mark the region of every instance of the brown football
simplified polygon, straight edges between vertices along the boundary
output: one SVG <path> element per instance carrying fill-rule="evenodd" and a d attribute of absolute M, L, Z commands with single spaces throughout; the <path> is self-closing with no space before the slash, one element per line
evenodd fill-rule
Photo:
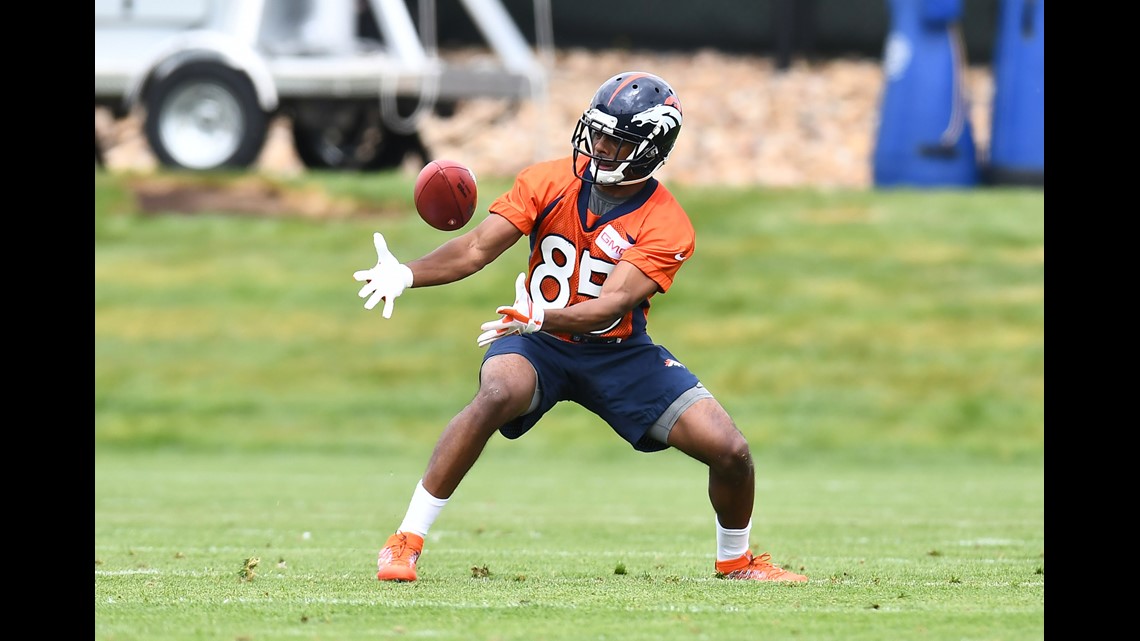
<path fill-rule="evenodd" d="M 462 228 L 471 218 L 477 205 L 478 196 L 475 175 L 468 167 L 461 163 L 449 160 L 435 160 L 428 163 L 420 172 L 416 180 L 414 191 L 414 202 L 420 217 L 431 226 L 442 231 L 453 231 Z"/>

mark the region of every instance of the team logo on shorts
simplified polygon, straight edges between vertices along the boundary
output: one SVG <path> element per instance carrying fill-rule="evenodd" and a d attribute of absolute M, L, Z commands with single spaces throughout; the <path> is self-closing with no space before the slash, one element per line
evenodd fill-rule
<path fill-rule="evenodd" d="M 673 359 L 666 359 L 663 364 L 667 367 L 675 367 L 686 368 L 683 364 Z"/>

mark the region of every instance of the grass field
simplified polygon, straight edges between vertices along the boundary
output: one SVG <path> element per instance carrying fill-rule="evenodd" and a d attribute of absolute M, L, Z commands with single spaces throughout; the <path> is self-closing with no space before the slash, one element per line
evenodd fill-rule
<path fill-rule="evenodd" d="M 375 551 L 398 522 L 440 430 L 475 390 L 478 325 L 512 297 L 513 277 L 525 264 L 522 246 L 461 285 L 407 292 L 389 321 L 363 309 L 350 273 L 374 262 L 370 233 L 381 229 L 397 257 L 410 261 L 448 237 L 410 215 L 411 179 L 397 175 L 319 175 L 273 182 L 273 190 L 324 197 L 339 216 L 141 212 L 138 177 L 95 173 L 95 638 L 101 641 L 443 639 L 522 641 L 719 639 L 1013 641 L 1044 638 L 1044 211 L 1042 191 L 860 192 L 677 190 L 698 228 L 698 251 L 669 293 L 656 299 L 649 327 L 726 405 L 752 443 L 759 476 L 753 543 L 786 566 L 810 575 L 807 585 L 744 585 L 712 578 L 713 531 L 702 466 L 674 452 L 639 455 L 576 406 L 560 405 L 533 434 L 516 442 L 495 439 L 431 531 L 416 584 L 381 584 L 374 579 Z M 195 188 L 232 187 L 247 176 L 167 177 Z M 483 206 L 506 184 L 481 184 Z"/>

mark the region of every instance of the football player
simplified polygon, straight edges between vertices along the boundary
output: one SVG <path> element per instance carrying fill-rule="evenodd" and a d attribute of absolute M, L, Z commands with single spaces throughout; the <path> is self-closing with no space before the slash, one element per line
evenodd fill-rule
<path fill-rule="evenodd" d="M 374 267 L 354 273 L 367 310 L 384 300 L 383 317 L 391 317 L 394 300 L 408 288 L 444 285 L 471 276 L 525 237 L 531 249 L 526 271 L 517 276 L 513 303 L 496 308 L 497 318 L 483 324 L 476 343 L 485 349 L 475 398 L 450 421 L 437 443 L 401 523 L 379 552 L 377 577 L 381 580 L 415 581 L 416 564 L 432 524 L 496 431 L 511 440 L 523 436 L 559 401 L 572 401 L 593 412 L 638 452 L 656 452 L 672 447 L 708 466 L 708 493 L 715 516 L 715 575 L 730 579 L 805 582 L 808 578 L 774 565 L 768 553 L 753 555 L 749 542 L 756 476 L 748 442 L 718 400 L 672 352 L 652 340 L 646 330 L 654 295 L 668 291 L 680 269 L 695 255 L 695 232 L 687 213 L 666 187 L 653 176 L 668 160 L 682 126 L 682 104 L 670 84 L 654 74 L 632 71 L 611 76 L 596 91 L 576 124 L 569 157 L 535 164 L 519 172 L 511 189 L 490 203 L 489 215 L 475 227 L 420 258 L 402 264 L 391 254 L 381 233 L 373 236 L 379 260 Z"/>

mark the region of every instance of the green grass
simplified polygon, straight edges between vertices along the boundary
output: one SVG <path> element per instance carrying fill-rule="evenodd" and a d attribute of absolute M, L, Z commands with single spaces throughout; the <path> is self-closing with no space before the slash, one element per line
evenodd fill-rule
<path fill-rule="evenodd" d="M 889 191 L 676 189 L 698 228 L 697 252 L 668 294 L 656 298 L 649 327 L 727 406 L 752 444 L 760 472 L 753 544 L 813 579 L 806 585 L 740 585 L 711 578 L 712 523 L 702 466 L 676 453 L 637 454 L 581 409 L 561 404 L 533 434 L 512 443 L 496 438 L 432 530 L 417 584 L 382 585 L 373 578 L 375 550 L 398 522 L 442 426 L 476 391 L 478 325 L 512 297 L 513 276 L 526 264 L 522 245 L 462 284 L 406 292 L 389 321 L 363 309 L 351 273 L 374 263 L 371 231 L 382 230 L 397 257 L 410 261 L 448 237 L 410 214 L 411 178 L 393 174 L 313 174 L 277 182 L 281 191 L 319 193 L 356 213 L 331 217 L 140 213 L 130 176 L 95 173 L 95 636 L 102 641 L 432 638 L 538 641 L 593 639 L 884 639 L 1013 641 L 1044 638 L 1044 204 L 1041 190 Z M 224 175 L 173 178 L 205 188 L 246 179 Z M 484 180 L 480 185 L 483 207 L 507 184 Z M 250 581 L 238 577 L 250 557 L 262 559 Z"/>
<path fill-rule="evenodd" d="M 496 440 L 432 529 L 416 584 L 381 584 L 374 579 L 374 554 L 405 508 L 427 450 L 375 455 L 290 452 L 273 455 L 115 452 L 96 456 L 96 638 L 121 640 L 184 639 L 321 639 L 426 638 L 535 641 L 545 639 L 848 639 L 1011 640 L 1044 638 L 1044 462 L 1011 464 L 935 455 L 870 466 L 853 457 L 835 456 L 783 458 L 759 453 L 759 505 L 752 540 L 782 563 L 810 575 L 807 585 L 758 585 L 718 580 L 712 576 L 712 522 L 701 466 L 672 451 L 643 457 L 628 451 L 608 460 L 539 433 L 533 440 L 558 452 L 544 457 Z M 250 557 L 261 560 L 252 581 L 238 577 Z"/>

